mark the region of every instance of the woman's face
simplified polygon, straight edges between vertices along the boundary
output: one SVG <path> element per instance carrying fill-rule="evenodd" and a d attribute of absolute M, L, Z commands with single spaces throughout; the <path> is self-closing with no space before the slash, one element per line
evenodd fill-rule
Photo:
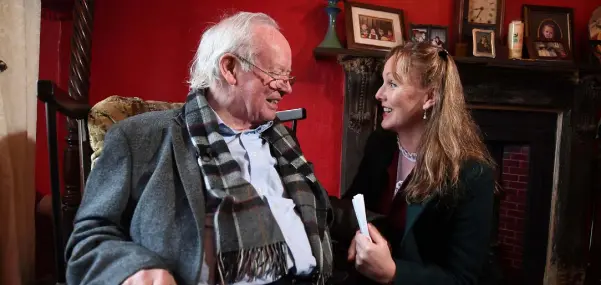
<path fill-rule="evenodd" d="M 433 105 L 433 100 L 428 98 L 428 93 L 426 89 L 419 86 L 417 79 L 409 80 L 404 80 L 405 82 L 400 82 L 394 78 L 393 62 L 394 58 L 390 58 L 386 63 L 383 72 L 383 84 L 376 94 L 375 98 L 381 102 L 384 111 L 381 125 L 384 129 L 398 132 L 398 131 L 411 128 L 420 123 L 423 119 L 424 110 Z"/>

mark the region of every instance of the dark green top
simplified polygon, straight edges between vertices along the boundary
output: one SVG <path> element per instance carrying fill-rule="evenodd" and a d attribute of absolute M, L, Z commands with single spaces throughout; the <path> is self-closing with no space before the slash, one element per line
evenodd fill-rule
<path fill-rule="evenodd" d="M 396 275 L 393 284 L 411 285 L 494 284 L 498 282 L 491 272 L 491 261 L 489 260 L 491 229 L 493 222 L 494 192 L 495 183 L 492 169 L 484 164 L 474 161 L 466 161 L 461 169 L 459 186 L 461 195 L 457 199 L 441 198 L 433 198 L 422 204 L 407 204 L 406 212 L 405 229 L 402 233 L 390 232 L 390 221 L 385 218 L 373 222 L 381 230 L 391 245 L 393 258 L 396 264 Z M 376 131 L 369 137 L 364 156 L 351 187 L 344 195 L 343 200 L 351 199 L 356 193 L 363 193 L 368 210 L 377 212 L 382 193 L 390 193 L 389 188 L 388 168 L 397 150 L 396 139 L 393 134 L 382 131 Z M 339 207 L 337 215 L 355 215 L 352 211 L 346 211 Z M 339 224 L 334 226 L 333 230 L 341 229 L 345 225 Z M 367 284 L 364 279 L 356 284 Z M 338 216 L 337 222 L 345 220 Z M 341 203 L 332 203 L 335 207 Z"/>

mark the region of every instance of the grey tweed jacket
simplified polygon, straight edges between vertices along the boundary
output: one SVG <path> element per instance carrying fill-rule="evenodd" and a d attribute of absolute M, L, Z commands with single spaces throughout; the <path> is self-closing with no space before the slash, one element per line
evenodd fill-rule
<path fill-rule="evenodd" d="M 161 268 L 170 271 L 178 284 L 196 284 L 199 277 L 203 253 L 202 240 L 205 216 L 203 185 L 194 151 L 186 130 L 181 109 L 146 113 L 125 120 L 111 127 L 106 135 L 104 148 L 88 178 L 80 207 L 75 219 L 74 230 L 68 241 L 66 252 L 68 284 L 119 284 L 140 269 Z"/>

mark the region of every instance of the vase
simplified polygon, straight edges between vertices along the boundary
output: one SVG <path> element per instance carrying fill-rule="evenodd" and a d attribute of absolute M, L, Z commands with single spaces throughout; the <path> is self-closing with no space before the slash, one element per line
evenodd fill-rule
<path fill-rule="evenodd" d="M 337 3 L 340 0 L 327 0 L 328 4 L 325 9 L 328 15 L 329 21 L 328 29 L 324 39 L 319 46 L 325 48 L 343 48 L 337 36 L 336 31 L 336 18 L 340 11 L 341 10 L 337 7 Z"/>

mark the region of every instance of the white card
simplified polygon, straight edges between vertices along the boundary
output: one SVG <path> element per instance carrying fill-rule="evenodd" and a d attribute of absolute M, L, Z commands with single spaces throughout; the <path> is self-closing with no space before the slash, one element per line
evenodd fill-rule
<path fill-rule="evenodd" d="M 366 213 L 363 195 L 362 194 L 358 194 L 353 197 L 352 201 L 354 209 L 359 226 L 360 232 L 371 240 L 369 233 L 366 217 Z"/>

